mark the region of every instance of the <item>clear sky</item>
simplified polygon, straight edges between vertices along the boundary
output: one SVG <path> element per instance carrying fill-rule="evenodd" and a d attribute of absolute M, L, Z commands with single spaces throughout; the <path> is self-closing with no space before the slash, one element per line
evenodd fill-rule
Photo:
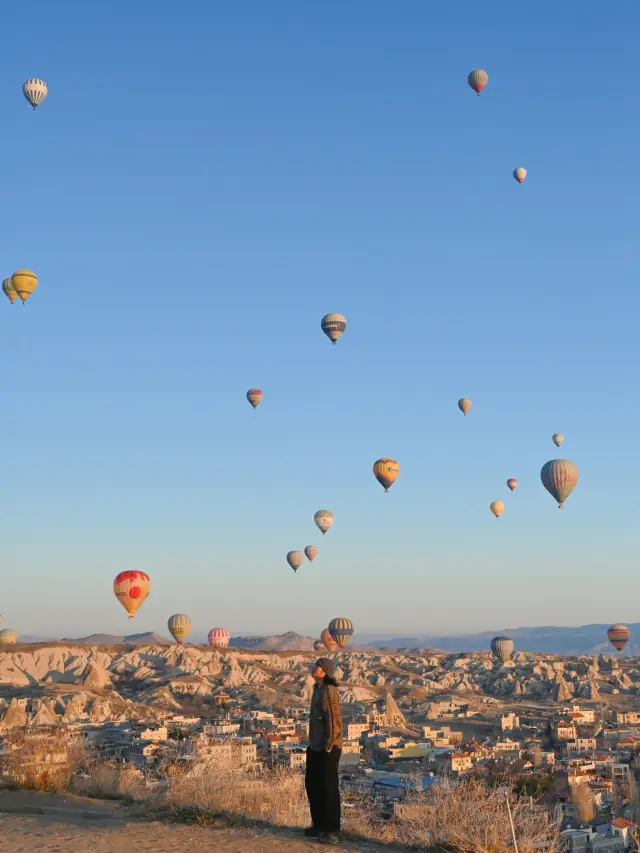
<path fill-rule="evenodd" d="M 638 620 L 638 312 L 639 308 L 637 39 L 640 11 L 636 0 L 521 3 L 260 0 L 96 3 L 4 0 L 0 98 L 2 120 L 2 277 L 24 266 L 40 275 L 40 287 L 27 305 L 0 303 L 0 345 L 3 349 L 0 513 L 3 543 L 0 612 L 22 634 L 75 636 L 92 631 L 166 630 L 166 618 L 176 610 L 192 615 L 196 637 L 219 623 L 234 633 L 294 630 L 316 633 L 333 615 L 349 616 L 362 633 L 459 632 L 521 625 Z M 122 568 L 142 568 L 152 577 L 152 594 L 132 623 L 112 595 L 112 578 Z M 578 463 L 582 479 L 561 513 L 539 482 L 540 466 L 558 455 Z M 372 462 L 386 454 L 401 462 L 400 476 L 387 496 L 373 478 Z M 21 83 L 31 75 L 47 80 L 50 95 L 34 114 L 21 95 Z M 334 348 L 320 331 L 320 317 L 333 310 L 347 315 L 348 331 Z M 312 542 L 321 553 L 294 576 L 284 555 Z M 486 68 L 490 82 L 479 99 L 465 81 L 472 68 Z M 335 512 L 335 526 L 322 538 L 311 520 L 319 507 Z M 264 403 L 253 412 L 244 396 L 255 385 L 264 391 Z M 497 522 L 487 505 L 499 497 L 507 507 Z M 465 419 L 455 405 L 462 395 L 475 404 Z M 529 170 L 522 187 L 510 175 L 517 165 Z M 556 430 L 567 436 L 560 453 L 550 440 Z M 520 481 L 513 497 L 504 484 L 512 475 Z"/>

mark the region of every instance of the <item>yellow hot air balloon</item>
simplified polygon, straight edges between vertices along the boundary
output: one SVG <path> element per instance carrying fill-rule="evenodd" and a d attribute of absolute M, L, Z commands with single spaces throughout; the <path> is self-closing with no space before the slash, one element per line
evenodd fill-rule
<path fill-rule="evenodd" d="M 504 504 L 501 500 L 496 500 L 491 503 L 489 507 L 490 511 L 493 513 L 496 518 L 499 518 L 502 514 L 504 510 Z"/>
<path fill-rule="evenodd" d="M 461 398 L 458 402 L 458 406 L 465 417 L 470 410 L 472 406 L 472 401 L 467 398 Z"/>
<path fill-rule="evenodd" d="M 395 459 L 385 457 L 377 460 L 373 466 L 373 472 L 375 477 L 387 492 L 398 476 L 400 468 L 399 464 Z"/>
<path fill-rule="evenodd" d="M 34 292 L 38 285 L 38 277 L 32 271 L 25 269 L 15 271 L 11 278 L 11 283 L 16 293 L 21 299 L 23 304 L 25 304 L 30 295 Z"/>
<path fill-rule="evenodd" d="M 0 631 L 0 645 L 13 645 L 17 643 L 18 635 L 14 630 L 10 629 L 4 629 Z"/>
<path fill-rule="evenodd" d="M 17 299 L 18 295 L 12 283 L 11 277 L 3 279 L 2 285 L 2 289 L 5 294 L 12 304 L 16 299 Z"/>
<path fill-rule="evenodd" d="M 184 614 L 174 614 L 169 619 L 167 625 L 170 632 L 178 644 L 182 644 L 185 639 L 191 630 L 192 624 L 191 618 Z"/>

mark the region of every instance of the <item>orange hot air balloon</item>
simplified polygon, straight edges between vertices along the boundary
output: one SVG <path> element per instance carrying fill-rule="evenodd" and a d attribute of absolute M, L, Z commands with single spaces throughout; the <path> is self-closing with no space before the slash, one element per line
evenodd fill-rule
<path fill-rule="evenodd" d="M 263 393 L 260 389 L 254 388 L 248 391 L 246 395 L 247 399 L 254 409 L 259 405 L 263 397 Z"/>
<path fill-rule="evenodd" d="M 375 477 L 387 492 L 398 476 L 400 468 L 399 464 L 396 460 L 389 458 L 381 458 L 376 461 L 373 466 L 373 472 Z"/>
<path fill-rule="evenodd" d="M 133 619 L 136 612 L 149 595 L 151 584 L 149 576 L 145 572 L 133 570 L 120 572 L 116 577 L 113 584 L 114 593 L 121 604 L 129 614 L 129 619 Z"/>
<path fill-rule="evenodd" d="M 329 652 L 331 653 L 335 651 L 337 647 L 337 643 L 336 642 L 331 635 L 327 626 L 321 633 L 321 641 Z"/>

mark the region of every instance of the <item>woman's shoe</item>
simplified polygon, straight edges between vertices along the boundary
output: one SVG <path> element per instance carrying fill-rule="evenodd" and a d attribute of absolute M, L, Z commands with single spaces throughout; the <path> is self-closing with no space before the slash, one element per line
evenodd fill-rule
<path fill-rule="evenodd" d="M 320 842 L 325 844 L 332 845 L 338 845 L 340 842 L 340 837 L 338 833 L 332 832 L 322 833 L 318 837 Z"/>

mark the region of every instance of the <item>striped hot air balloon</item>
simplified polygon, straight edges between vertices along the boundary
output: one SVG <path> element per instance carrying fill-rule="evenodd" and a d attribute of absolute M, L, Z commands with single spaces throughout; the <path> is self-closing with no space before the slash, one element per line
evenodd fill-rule
<path fill-rule="evenodd" d="M 11 629 L 4 629 L 0 631 L 0 645 L 13 645 L 17 643 L 18 637 L 17 632 Z"/>
<path fill-rule="evenodd" d="M 215 648 L 224 648 L 228 646 L 230 641 L 230 634 L 225 628 L 215 627 L 209 631 L 208 638 L 208 645 Z"/>
<path fill-rule="evenodd" d="M 517 479 L 513 478 L 509 478 L 506 482 L 506 484 L 512 493 L 514 491 L 518 484 L 518 483 Z"/>
<path fill-rule="evenodd" d="M 577 466 L 571 461 L 564 459 L 556 459 L 548 462 L 542 467 L 540 476 L 542 483 L 545 488 L 558 502 L 559 508 L 563 508 L 564 503 L 577 484 L 579 479 L 579 472 Z"/>
<path fill-rule="evenodd" d="M 5 294 L 11 303 L 13 304 L 18 297 L 18 295 L 12 283 L 11 277 L 3 279 L 2 285 L 2 289 Z"/>
<path fill-rule="evenodd" d="M 384 457 L 377 460 L 373 466 L 373 472 L 376 479 L 383 487 L 386 493 L 396 480 L 399 473 L 400 467 L 398 462 L 391 458 Z"/>
<path fill-rule="evenodd" d="M 133 619 L 136 612 L 146 599 L 150 592 L 151 584 L 150 579 L 146 573 L 134 570 L 120 572 L 116 577 L 113 583 L 114 593 L 121 604 L 129 615 L 129 619 Z"/>
<path fill-rule="evenodd" d="M 328 628 L 325 628 L 321 633 L 321 637 L 320 637 L 322 644 L 326 647 L 327 651 L 331 653 L 335 651 L 337 647 L 337 643 L 336 642 L 331 635 Z"/>
<path fill-rule="evenodd" d="M 316 640 L 314 643 L 314 650 L 315 652 L 319 652 L 323 651 L 325 647 L 323 642 L 320 640 Z"/>
<path fill-rule="evenodd" d="M 326 336 L 330 339 L 333 344 L 336 344 L 338 340 L 343 334 L 347 325 L 345 317 L 343 315 L 336 313 L 329 313 L 322 318 L 321 325 L 322 330 Z"/>
<path fill-rule="evenodd" d="M 513 652 L 514 646 L 513 640 L 507 636 L 502 635 L 492 639 L 491 644 L 491 650 L 495 657 L 503 664 L 510 660 Z"/>
<path fill-rule="evenodd" d="M 488 74 L 483 69 L 476 69 L 468 74 L 468 85 L 479 95 L 482 90 L 484 89 L 488 82 Z"/>
<path fill-rule="evenodd" d="M 607 636 L 610 642 L 618 652 L 621 652 L 628 642 L 630 636 L 630 632 L 627 626 L 618 622 L 617 624 L 611 625 L 607 631 Z"/>
<path fill-rule="evenodd" d="M 327 510 L 319 510 L 314 515 L 314 522 L 324 536 L 334 522 L 334 516 L 332 512 Z"/>
<path fill-rule="evenodd" d="M 318 550 L 316 546 L 312 545 L 307 545 L 304 550 L 306 556 L 309 561 L 313 561 L 318 554 Z"/>
<path fill-rule="evenodd" d="M 349 619 L 344 617 L 337 617 L 330 621 L 328 628 L 330 634 L 340 649 L 344 648 L 351 638 L 354 632 L 353 625 Z"/>
<path fill-rule="evenodd" d="M 24 83 L 22 89 L 24 96 L 34 109 L 45 99 L 48 93 L 48 88 L 46 83 L 42 80 L 38 78 L 29 78 Z"/>
<path fill-rule="evenodd" d="M 246 395 L 247 399 L 251 405 L 255 409 L 259 405 L 263 397 L 263 393 L 260 389 L 254 388 L 248 391 Z"/>
<path fill-rule="evenodd" d="M 170 632 L 178 644 L 182 644 L 192 628 L 192 621 L 189 616 L 182 614 L 173 614 L 169 619 L 167 624 Z"/>

